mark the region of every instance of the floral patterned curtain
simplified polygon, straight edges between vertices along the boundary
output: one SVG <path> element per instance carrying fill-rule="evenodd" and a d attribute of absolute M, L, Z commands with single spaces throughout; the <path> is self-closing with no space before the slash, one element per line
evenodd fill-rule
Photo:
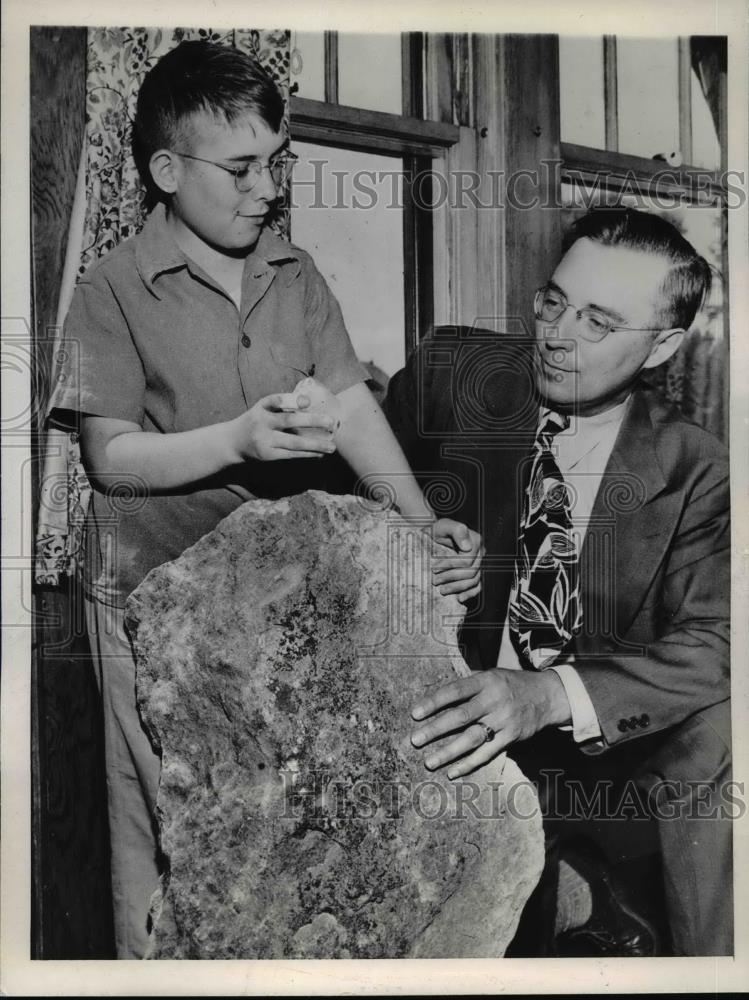
<path fill-rule="evenodd" d="M 68 254 L 78 255 L 77 268 L 66 262 L 66 273 L 84 273 L 92 263 L 142 227 L 146 215 L 145 196 L 130 149 L 130 130 L 135 111 L 137 94 L 145 74 L 161 56 L 184 40 L 203 39 L 236 47 L 253 55 L 275 79 L 287 101 L 289 92 L 289 32 L 285 30 L 186 28 L 106 28 L 89 28 L 87 59 L 85 175 L 85 196 L 79 199 L 83 220 L 71 220 L 71 232 L 83 230 L 82 244 L 68 247 Z M 37 583 L 55 585 L 80 570 L 84 523 L 91 489 L 81 464 L 78 436 L 58 428 L 51 428 L 46 453 L 36 545 L 35 576 Z M 288 239 L 289 216 L 285 198 L 272 226 Z M 73 289 L 64 282 L 59 319 L 63 319 Z"/>
<path fill-rule="evenodd" d="M 141 228 L 145 215 L 145 195 L 130 150 L 130 128 L 134 116 L 138 91 L 146 73 L 164 54 L 182 41 L 200 39 L 234 46 L 251 54 L 269 71 L 288 101 L 289 73 L 289 33 L 285 31 L 186 29 L 97 28 L 89 30 L 87 80 L 87 130 L 88 156 L 86 189 L 87 209 L 80 269 L 81 273 L 96 259 Z M 276 225 L 288 236 L 288 213 Z"/>

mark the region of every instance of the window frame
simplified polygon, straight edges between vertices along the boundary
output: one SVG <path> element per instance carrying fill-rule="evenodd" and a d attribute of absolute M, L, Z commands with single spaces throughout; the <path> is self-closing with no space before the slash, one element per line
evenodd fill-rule
<path fill-rule="evenodd" d="M 425 120 L 424 54 L 425 39 L 423 34 L 414 32 L 401 34 L 402 115 L 338 104 L 338 32 L 326 31 L 324 35 L 325 68 L 325 101 L 319 101 L 292 95 L 289 101 L 289 129 L 291 139 L 334 147 L 402 157 L 404 171 L 403 244 L 405 323 L 405 351 L 407 356 L 434 325 L 434 271 L 433 264 L 434 222 L 428 190 L 430 173 L 460 139 L 460 127 L 449 123 Z M 412 196 L 413 182 L 418 175 L 420 196 L 419 202 Z"/>
<path fill-rule="evenodd" d="M 727 166 L 727 94 L 726 73 L 722 74 L 717 133 L 720 151 L 720 169 L 712 170 L 691 165 L 693 146 L 691 114 L 691 37 L 674 36 L 678 46 L 678 83 L 679 137 L 683 161 L 679 167 L 670 167 L 666 162 L 618 152 L 618 86 L 615 36 L 603 36 L 605 144 L 605 150 L 562 141 L 559 132 L 560 166 L 560 183 L 598 182 L 602 190 L 617 192 L 626 188 L 629 193 L 643 197 L 656 197 L 664 194 L 681 196 L 683 205 L 694 204 L 697 197 L 720 209 L 721 227 L 721 262 L 720 273 L 723 284 L 723 329 L 722 348 L 724 352 L 726 373 L 723 394 L 723 413 L 729 414 L 730 372 L 730 316 L 728 238 L 728 188 L 725 181 Z M 560 66 L 556 61 L 557 88 L 561 88 Z M 730 427 L 726 425 L 724 431 L 727 440 Z"/>

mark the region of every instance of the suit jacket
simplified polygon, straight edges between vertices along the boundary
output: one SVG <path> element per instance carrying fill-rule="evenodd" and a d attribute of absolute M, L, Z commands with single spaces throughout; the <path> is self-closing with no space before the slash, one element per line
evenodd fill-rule
<path fill-rule="evenodd" d="M 654 393 L 637 388 L 632 396 L 595 500 L 582 550 L 580 569 L 584 627 L 569 651 L 594 705 L 606 748 L 671 727 L 702 709 L 729 698 L 729 482 L 726 450 L 712 435 L 685 420 Z M 460 327 L 440 327 L 426 339 L 390 383 L 383 408 L 436 513 L 462 520 L 483 535 L 486 548 L 482 593 L 470 608 L 460 635 L 465 658 L 474 670 L 495 667 L 513 578 L 518 527 L 538 414 L 531 343 L 502 334 Z M 601 747 L 587 746 L 587 752 L 600 752 Z"/>

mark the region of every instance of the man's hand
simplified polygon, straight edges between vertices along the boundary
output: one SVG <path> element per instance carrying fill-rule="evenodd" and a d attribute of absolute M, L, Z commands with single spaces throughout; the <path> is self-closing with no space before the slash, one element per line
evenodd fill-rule
<path fill-rule="evenodd" d="M 432 536 L 435 543 L 432 567 L 432 583 L 439 588 L 441 594 L 455 594 L 461 603 L 465 603 L 480 592 L 481 588 L 480 574 L 481 564 L 485 552 L 481 536 L 462 523 L 446 518 L 435 521 L 431 528 Z"/>
<path fill-rule="evenodd" d="M 448 778 L 455 778 L 468 774 L 497 757 L 511 743 L 529 738 L 546 726 L 568 724 L 571 718 L 569 702 L 562 682 L 554 670 L 533 671 L 494 669 L 452 681 L 426 696 L 413 707 L 412 716 L 416 721 L 428 720 L 411 734 L 413 746 L 421 747 L 451 734 L 451 738 L 441 746 L 429 750 L 424 764 L 430 771 L 449 765 Z M 496 735 L 487 743 L 485 727 L 489 727 Z"/>
<path fill-rule="evenodd" d="M 243 414 L 226 424 L 229 436 L 229 445 L 235 463 L 251 458 L 266 461 L 301 458 L 319 458 L 336 450 L 332 434 L 336 423 L 332 417 L 318 413 L 305 412 L 310 404 L 309 398 L 300 394 L 297 399 L 298 411 L 284 413 L 281 408 L 283 402 L 282 394 L 274 394 L 263 398 Z"/>

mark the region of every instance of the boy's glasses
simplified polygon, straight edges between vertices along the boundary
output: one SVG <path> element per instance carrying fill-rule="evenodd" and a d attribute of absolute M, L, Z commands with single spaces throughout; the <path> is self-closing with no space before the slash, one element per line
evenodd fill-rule
<path fill-rule="evenodd" d="M 580 333 L 584 339 L 594 342 L 602 341 L 609 333 L 618 330 L 629 330 L 637 332 L 648 330 L 660 332 L 658 328 L 635 328 L 616 324 L 605 314 L 596 309 L 587 307 L 578 308 L 568 302 L 563 293 L 554 287 L 547 285 L 537 290 L 534 299 L 534 313 L 536 318 L 544 322 L 554 323 L 570 308 L 575 310 Z"/>
<path fill-rule="evenodd" d="M 218 162 L 177 151 L 173 151 L 179 156 L 215 166 L 233 175 L 237 191 L 241 193 L 247 193 L 258 183 L 262 175 L 263 170 L 267 168 L 276 188 L 281 188 L 289 177 L 298 158 L 294 153 L 286 152 L 271 159 L 267 165 L 256 160 L 252 160 L 243 165 L 231 167 Z"/>

